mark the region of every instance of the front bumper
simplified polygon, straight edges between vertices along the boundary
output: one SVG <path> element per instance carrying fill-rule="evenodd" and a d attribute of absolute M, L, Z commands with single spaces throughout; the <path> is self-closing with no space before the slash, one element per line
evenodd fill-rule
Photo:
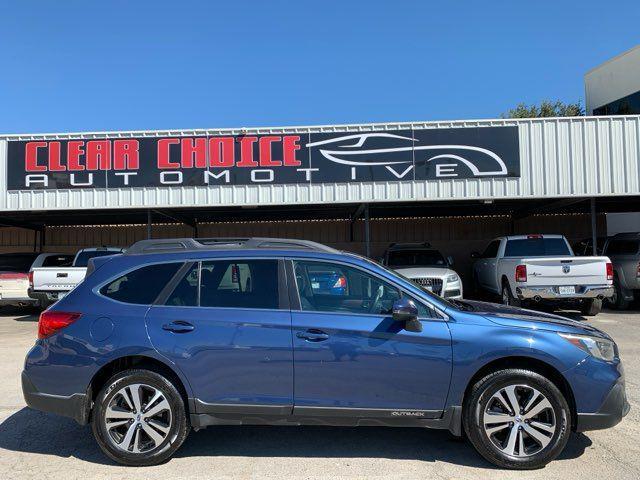
<path fill-rule="evenodd" d="M 577 413 L 576 432 L 582 432 L 592 430 L 606 429 L 614 426 L 620 422 L 624 416 L 626 416 L 630 409 L 626 396 L 624 381 L 622 377 L 612 388 L 599 409 L 594 413 Z"/>
<path fill-rule="evenodd" d="M 39 392 L 24 370 L 22 373 L 22 387 L 24 399 L 29 407 L 33 409 L 72 418 L 79 424 L 84 425 L 88 423 L 90 403 L 90 399 L 87 394 L 79 393 L 75 393 L 69 396 L 55 395 Z"/>
<path fill-rule="evenodd" d="M 612 296 L 614 292 L 613 286 L 576 286 L 575 294 L 560 294 L 557 286 L 550 286 L 528 287 L 524 286 L 522 287 L 516 287 L 516 294 L 518 298 L 523 300 L 530 299 L 559 300 L 574 300 L 600 298 L 608 298 Z"/>

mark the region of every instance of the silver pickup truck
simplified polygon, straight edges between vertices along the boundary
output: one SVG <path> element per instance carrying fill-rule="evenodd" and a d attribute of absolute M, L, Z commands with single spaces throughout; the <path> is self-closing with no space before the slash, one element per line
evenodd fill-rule
<path fill-rule="evenodd" d="M 595 315 L 601 311 L 603 299 L 613 296 L 613 269 L 611 261 L 606 256 L 575 256 L 566 239 L 560 235 L 519 235 L 498 238 L 491 242 L 483 254 L 473 253 L 472 257 L 476 259 L 473 270 L 473 279 L 476 286 L 488 292 L 500 295 L 503 303 L 518 306 L 523 304 L 532 305 L 544 303 L 553 306 L 577 306 L 584 315 Z"/>
<path fill-rule="evenodd" d="M 106 247 L 98 247 L 96 248 L 85 248 L 77 252 L 70 267 L 48 267 L 32 268 L 29 274 L 29 283 L 28 293 L 29 297 L 37 301 L 37 305 L 43 309 L 63 297 L 85 279 L 88 261 L 94 257 L 117 254 L 123 252 L 122 248 Z"/>

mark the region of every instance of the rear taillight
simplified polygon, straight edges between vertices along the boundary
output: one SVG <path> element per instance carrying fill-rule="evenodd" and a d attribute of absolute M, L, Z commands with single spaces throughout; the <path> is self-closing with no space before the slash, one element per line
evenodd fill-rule
<path fill-rule="evenodd" d="M 526 265 L 517 265 L 515 271 L 515 277 L 517 282 L 526 282 L 527 280 L 527 270 Z"/>
<path fill-rule="evenodd" d="M 34 282 L 33 284 L 33 279 L 34 275 L 33 271 L 30 271 L 28 275 L 28 280 L 30 289 L 31 288 L 33 288 Z"/>
<path fill-rule="evenodd" d="M 347 282 L 345 277 L 344 276 L 340 276 L 337 280 L 333 286 L 333 288 L 346 288 L 346 286 Z"/>
<path fill-rule="evenodd" d="M 77 313 L 54 311 L 43 311 L 40 316 L 38 326 L 38 338 L 42 339 L 50 336 L 73 323 L 81 317 L 81 313 Z"/>
<path fill-rule="evenodd" d="M 528 237 L 526 238 L 531 239 L 538 239 L 543 238 L 543 235 L 541 234 L 530 234 L 526 236 Z"/>
<path fill-rule="evenodd" d="M 611 262 L 607 262 L 606 265 L 606 270 L 607 280 L 613 280 L 613 276 L 614 274 L 613 270 L 613 266 Z"/>
<path fill-rule="evenodd" d="M 636 271 L 636 277 L 639 278 L 640 278 L 640 263 L 639 261 Z"/>

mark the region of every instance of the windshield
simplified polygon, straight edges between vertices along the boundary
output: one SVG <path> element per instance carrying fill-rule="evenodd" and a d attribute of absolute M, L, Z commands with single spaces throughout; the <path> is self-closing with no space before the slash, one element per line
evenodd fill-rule
<path fill-rule="evenodd" d="M 89 259 L 96 257 L 98 257 L 118 254 L 121 251 L 97 250 L 92 251 L 84 251 L 79 253 L 74 263 L 74 267 L 87 267 Z"/>
<path fill-rule="evenodd" d="M 9 272 L 14 272 L 29 273 L 30 268 L 38 254 L 4 254 L 0 255 L 0 271 Z"/>
<path fill-rule="evenodd" d="M 439 251 L 435 250 L 399 250 L 389 252 L 387 262 L 389 266 L 394 267 L 426 266 L 429 267 L 446 267 L 447 265 L 445 260 Z"/>
<path fill-rule="evenodd" d="M 528 238 L 520 239 L 508 240 L 505 249 L 504 257 L 522 257 L 545 256 L 573 256 L 564 238 Z"/>

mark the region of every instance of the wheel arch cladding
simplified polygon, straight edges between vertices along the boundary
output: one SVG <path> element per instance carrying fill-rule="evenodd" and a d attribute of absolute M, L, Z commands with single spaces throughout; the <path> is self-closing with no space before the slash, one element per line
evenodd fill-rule
<path fill-rule="evenodd" d="M 93 377 L 89 386 L 89 395 L 92 402 L 96 399 L 100 391 L 111 377 L 123 371 L 131 369 L 144 369 L 152 371 L 163 376 L 172 382 L 182 397 L 188 418 L 192 409 L 189 403 L 189 396 L 183 381 L 180 377 L 170 366 L 155 358 L 141 355 L 131 355 L 118 358 L 106 364 L 99 369 Z"/>
<path fill-rule="evenodd" d="M 470 379 L 464 391 L 463 402 L 468 399 L 472 388 L 480 379 L 496 371 L 501 370 L 514 368 L 528 370 L 539 374 L 550 380 L 560 391 L 564 396 L 570 408 L 572 429 L 575 429 L 577 418 L 577 409 L 573 391 L 570 385 L 560 371 L 550 364 L 536 358 L 523 356 L 513 356 L 495 359 L 482 366 Z"/>

